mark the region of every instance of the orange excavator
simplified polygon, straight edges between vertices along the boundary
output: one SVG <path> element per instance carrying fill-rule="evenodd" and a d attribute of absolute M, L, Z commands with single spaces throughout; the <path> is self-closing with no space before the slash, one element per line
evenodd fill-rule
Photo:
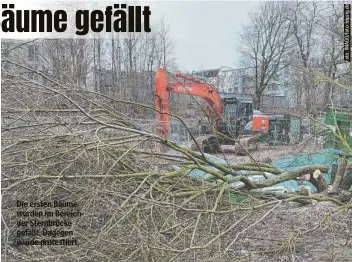
<path fill-rule="evenodd" d="M 253 114 L 253 102 L 249 99 L 239 98 L 229 93 L 220 94 L 216 88 L 212 85 L 190 76 L 178 72 L 171 75 L 171 80 L 168 79 L 168 72 L 163 68 L 159 68 L 155 75 L 155 108 L 158 110 L 156 114 L 156 126 L 158 135 L 167 138 L 169 134 L 170 114 L 170 92 L 201 97 L 207 104 L 206 112 L 212 127 L 217 131 L 225 136 L 213 135 L 209 135 L 197 138 L 196 141 L 205 153 L 212 153 L 221 152 L 221 145 L 226 144 L 235 144 L 235 153 L 240 154 L 244 154 L 249 150 L 258 148 L 258 141 L 262 134 L 268 133 L 269 123 L 268 117 L 259 113 Z"/>

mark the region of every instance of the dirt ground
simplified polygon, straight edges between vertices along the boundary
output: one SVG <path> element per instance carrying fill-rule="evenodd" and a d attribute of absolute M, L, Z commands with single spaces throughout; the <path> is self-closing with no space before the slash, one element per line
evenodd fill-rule
<path fill-rule="evenodd" d="M 332 215 L 331 211 L 336 209 L 336 205 L 326 202 L 316 203 L 311 205 L 303 206 L 297 203 L 288 203 L 283 205 L 275 210 L 267 217 L 246 233 L 243 234 L 240 243 L 241 249 L 237 243 L 236 251 L 245 256 L 238 261 L 301 261 L 328 262 L 332 261 L 347 262 L 352 261 L 352 210 L 336 213 Z"/>
<path fill-rule="evenodd" d="M 261 145 L 259 149 L 260 150 L 250 152 L 252 157 L 258 161 L 265 162 L 269 159 L 273 160 L 277 158 L 295 153 L 297 148 L 296 146 L 265 146 Z M 251 158 L 248 155 L 244 156 L 238 156 L 233 153 L 228 153 L 220 154 L 216 154 L 214 155 L 221 158 L 225 158 L 235 164 L 237 163 L 250 162 Z M 230 150 L 232 149 L 229 148 L 233 146 L 226 145 L 221 147 L 226 150 L 226 149 Z"/>
<path fill-rule="evenodd" d="M 331 261 L 352 262 L 352 210 L 334 213 L 337 208 L 334 204 L 326 202 L 313 202 L 313 204 L 304 206 L 297 203 L 288 203 L 284 204 L 275 210 L 267 217 L 250 230 L 242 235 L 240 240 L 233 252 L 239 254 L 238 261 L 302 261 L 326 262 Z M 295 146 L 260 146 L 260 150 L 251 152 L 252 157 L 257 160 L 265 162 L 281 157 L 302 152 L 313 152 L 323 148 L 315 143 Z M 217 157 L 224 158 L 235 164 L 237 163 L 250 162 L 250 156 L 237 156 L 233 153 L 227 153 L 223 154 L 216 154 Z M 253 221 L 258 220 L 258 217 L 252 217 Z"/>
<path fill-rule="evenodd" d="M 277 158 L 284 156 L 305 152 L 305 153 L 318 151 L 323 149 L 323 143 L 321 139 L 317 138 L 313 138 L 309 136 L 306 136 L 301 143 L 296 145 L 282 146 L 269 146 L 262 144 L 259 145 L 259 149 L 257 150 L 250 151 L 251 157 L 258 161 L 264 162 L 268 162 Z M 214 155 L 221 158 L 225 158 L 235 164 L 237 163 L 250 162 L 251 158 L 247 155 L 248 156 L 238 156 L 233 153 L 233 145 L 222 145 L 221 147 L 224 153 L 225 154 L 216 154 Z"/>

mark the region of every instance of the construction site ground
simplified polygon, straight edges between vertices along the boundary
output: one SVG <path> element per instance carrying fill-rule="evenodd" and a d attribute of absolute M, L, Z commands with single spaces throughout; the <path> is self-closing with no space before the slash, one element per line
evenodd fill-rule
<path fill-rule="evenodd" d="M 226 153 L 222 153 L 214 154 L 213 155 L 221 158 L 225 158 L 233 163 L 250 162 L 251 158 L 251 157 L 258 161 L 263 162 L 267 162 L 276 158 L 282 157 L 282 156 L 294 154 L 297 150 L 297 146 L 270 146 L 260 145 L 260 146 L 259 150 L 253 151 L 250 152 L 250 157 L 249 155 L 245 155 L 243 156 L 237 155 L 233 152 L 230 151 L 233 151 L 234 146 L 230 145 L 222 145 L 222 150 Z"/>
<path fill-rule="evenodd" d="M 235 247 L 233 247 L 233 252 L 238 254 L 237 258 L 233 261 L 268 261 L 272 262 L 276 261 L 323 262 L 329 262 L 333 261 L 344 262 L 352 262 L 352 210 L 345 212 L 334 212 L 338 209 L 335 204 L 324 202 L 313 201 L 313 204 L 305 206 L 297 203 L 284 203 L 274 210 L 264 219 L 262 214 L 258 214 L 251 217 L 253 224 L 260 220 L 254 227 L 241 233 L 244 229 L 240 228 L 237 232 L 233 232 L 233 239 L 239 234 L 239 240 Z"/>
<path fill-rule="evenodd" d="M 337 213 L 338 208 L 335 204 L 328 202 L 323 202 L 313 201 L 312 204 L 304 205 L 297 203 L 283 203 L 273 211 L 264 219 L 261 214 L 253 215 L 251 219 L 255 225 L 250 231 L 245 228 L 240 228 L 233 233 L 233 237 L 239 240 L 237 244 L 232 250 L 233 253 L 238 254 L 236 261 L 317 261 L 322 262 L 335 261 L 352 262 L 352 209 L 347 212 L 340 210 Z M 269 146 L 261 145 L 259 150 L 251 152 L 251 157 L 259 161 L 267 162 L 284 156 L 306 152 L 315 152 L 322 149 L 322 144 L 308 139 L 298 145 L 292 146 Z M 213 155 L 221 158 L 225 158 L 232 163 L 241 163 L 250 161 L 250 156 L 239 156 L 229 152 L 228 153 L 214 154 Z M 229 145 L 222 145 L 223 151 L 232 151 L 233 146 Z"/>
<path fill-rule="evenodd" d="M 315 152 L 321 150 L 323 147 L 322 139 L 316 138 L 311 137 L 313 136 L 305 136 L 302 142 L 298 144 L 294 145 L 279 145 L 269 146 L 264 144 L 260 144 L 258 150 L 249 151 L 250 155 L 236 155 L 234 152 L 234 145 L 223 145 L 221 146 L 223 153 L 213 154 L 213 155 L 221 158 L 225 158 L 233 163 L 249 162 L 253 157 L 256 161 L 265 162 L 270 162 L 273 160 L 284 156 L 296 154 L 303 153 Z"/>
<path fill-rule="evenodd" d="M 238 261 L 315 261 L 328 262 L 333 261 L 352 262 L 352 211 L 334 213 L 339 208 L 333 203 L 313 201 L 313 204 L 305 206 L 297 203 L 289 203 L 283 204 L 277 209 L 255 226 L 255 228 L 241 235 L 241 248 L 235 248 L 243 257 Z M 251 156 L 258 161 L 266 162 L 281 157 L 302 152 L 312 152 L 320 150 L 321 146 L 311 143 L 302 148 L 301 145 L 295 146 L 261 146 L 259 150 L 251 152 Z M 232 153 L 227 153 L 223 154 L 216 154 L 217 157 L 225 158 L 232 163 L 241 163 L 250 161 L 250 156 L 238 156 Z M 261 214 L 253 217 L 253 221 L 257 221 L 261 219 Z M 232 146 L 224 146 L 225 149 Z M 234 237 L 238 234 L 235 232 Z M 328 216 L 333 213 L 331 217 Z"/>

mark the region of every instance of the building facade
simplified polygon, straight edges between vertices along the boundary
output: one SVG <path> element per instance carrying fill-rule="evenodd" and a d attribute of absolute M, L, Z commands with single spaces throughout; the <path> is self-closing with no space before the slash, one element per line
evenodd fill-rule
<path fill-rule="evenodd" d="M 228 93 L 233 93 L 241 97 L 252 97 L 255 93 L 254 85 L 255 77 L 255 68 L 241 68 L 235 69 L 226 67 L 222 67 L 217 69 L 207 70 L 192 73 L 194 75 L 212 84 L 217 88 L 219 92 Z M 291 83 L 288 69 L 281 72 L 277 77 L 270 81 L 262 97 L 262 108 L 275 107 L 293 107 L 296 105 L 295 96 Z"/>

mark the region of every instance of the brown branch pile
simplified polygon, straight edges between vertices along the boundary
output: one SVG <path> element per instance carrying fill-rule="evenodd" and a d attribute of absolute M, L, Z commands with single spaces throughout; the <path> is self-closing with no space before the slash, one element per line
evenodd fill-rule
<path fill-rule="evenodd" d="M 144 130 L 135 124 L 130 115 L 122 113 L 121 108 L 144 107 L 146 111 L 153 108 L 131 102 L 117 100 L 87 91 L 70 89 L 52 80 L 48 86 L 31 80 L 20 74 L 7 72 L 2 78 L 2 255 L 3 261 L 208 261 L 229 261 L 241 258 L 266 259 L 275 256 L 290 257 L 294 254 L 301 259 L 307 252 L 297 253 L 296 248 L 301 250 L 305 242 L 300 242 L 310 229 L 315 230 L 321 225 L 322 232 L 341 236 L 347 249 L 351 244 L 347 220 L 338 212 L 330 215 L 342 217 L 340 227 L 333 231 L 323 223 L 324 214 L 319 210 L 301 213 L 302 217 L 288 226 L 279 218 L 286 208 L 293 208 L 291 201 L 307 203 L 312 200 L 333 201 L 338 211 L 350 209 L 352 205 L 326 196 L 282 195 L 272 195 L 251 190 L 273 185 L 319 169 L 326 171 L 325 166 L 310 166 L 288 173 L 263 163 L 248 163 L 221 165 L 212 162 L 202 154 L 184 148 Z M 19 219 L 17 215 L 16 201 L 38 202 L 43 201 L 77 202 L 82 216 L 68 219 L 73 223 L 71 228 L 79 242 L 79 246 L 16 246 L 17 223 Z M 240 170 L 250 171 L 254 174 L 272 173 L 275 177 L 259 182 L 253 182 L 244 175 L 237 175 Z M 187 172 L 193 169 L 199 169 L 213 175 L 214 179 L 207 182 L 190 178 Z M 159 153 L 153 150 L 158 144 L 173 149 L 175 153 Z M 235 190 L 229 183 L 239 181 L 246 185 L 242 190 Z M 177 165 L 180 169 L 171 169 L 171 165 Z M 307 223 L 301 223 L 305 216 Z M 332 250 L 332 256 L 339 251 Z"/>

